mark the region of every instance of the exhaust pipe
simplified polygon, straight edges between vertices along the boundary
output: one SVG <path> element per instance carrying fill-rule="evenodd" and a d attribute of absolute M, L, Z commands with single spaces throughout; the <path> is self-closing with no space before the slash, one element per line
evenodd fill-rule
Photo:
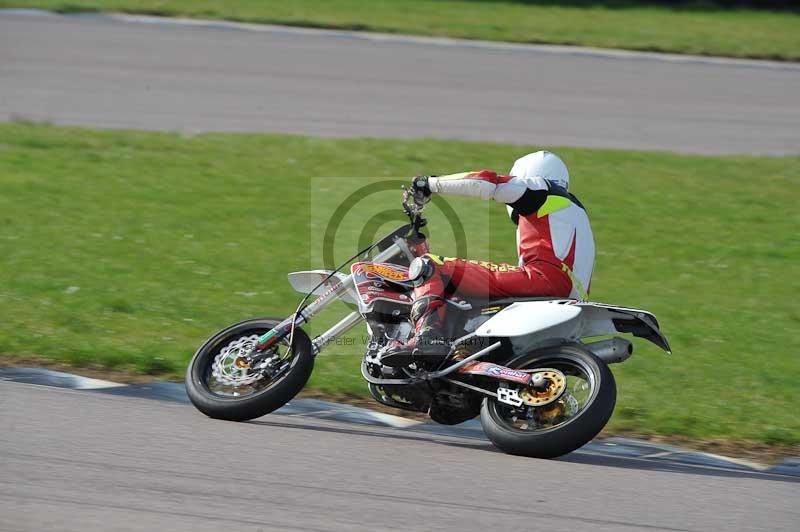
<path fill-rule="evenodd" d="M 599 358 L 608 364 L 625 362 L 632 354 L 633 350 L 633 346 L 631 342 L 622 338 L 616 337 L 611 339 L 584 344 L 586 348 Z"/>

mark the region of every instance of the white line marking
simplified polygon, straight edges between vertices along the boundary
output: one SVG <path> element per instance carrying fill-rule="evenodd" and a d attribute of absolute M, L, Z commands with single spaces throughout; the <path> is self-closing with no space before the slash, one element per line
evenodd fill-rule
<path fill-rule="evenodd" d="M 375 419 L 396 428 L 405 428 L 422 424 L 422 422 L 408 419 L 380 412 L 370 411 L 368 415 Z"/>
<path fill-rule="evenodd" d="M 651 454 L 639 456 L 638 458 L 644 459 L 659 458 L 660 458 L 676 454 L 676 452 L 674 451 L 661 451 L 663 452 L 659 452 Z"/>
<path fill-rule="evenodd" d="M 97 379 L 82 377 L 78 377 L 78 383 L 73 389 L 86 390 L 99 389 L 123 387 L 127 386 L 127 384 L 119 383 Z"/>
<path fill-rule="evenodd" d="M 747 460 L 741 459 L 718 455 L 710 453 L 697 453 L 708 457 L 723 461 L 728 462 L 750 468 L 760 471 L 765 471 L 771 468 L 773 466 L 758 463 Z"/>

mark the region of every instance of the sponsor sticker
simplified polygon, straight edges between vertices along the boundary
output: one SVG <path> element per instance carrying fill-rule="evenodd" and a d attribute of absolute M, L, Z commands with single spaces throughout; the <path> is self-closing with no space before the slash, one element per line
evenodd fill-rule
<path fill-rule="evenodd" d="M 362 266 L 363 271 L 369 273 L 373 273 L 383 278 L 395 281 L 408 281 L 408 273 L 404 270 L 396 269 L 390 266 L 382 264 L 366 264 Z"/>
<path fill-rule="evenodd" d="M 461 368 L 460 372 L 465 373 L 481 375 L 527 384 L 530 382 L 530 375 L 525 372 L 486 362 L 477 362 L 467 365 Z"/>

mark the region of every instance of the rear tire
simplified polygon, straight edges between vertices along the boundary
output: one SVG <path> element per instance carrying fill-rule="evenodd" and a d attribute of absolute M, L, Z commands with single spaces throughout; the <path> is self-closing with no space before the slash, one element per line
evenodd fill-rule
<path fill-rule="evenodd" d="M 578 368 L 588 376 L 592 384 L 587 402 L 576 415 L 553 427 L 531 430 L 517 428 L 502 415 L 502 409 L 506 407 L 495 399 L 488 398 L 484 400 L 481 410 L 481 425 L 486 435 L 493 444 L 506 453 L 537 458 L 554 458 L 576 450 L 592 440 L 604 427 L 612 415 L 616 400 L 616 383 L 613 375 L 606 363 L 576 344 L 542 349 L 516 358 L 504 365 L 516 369 L 542 367 L 558 367 L 559 363 Z"/>
<path fill-rule="evenodd" d="M 314 361 L 312 344 L 307 334 L 301 328 L 295 328 L 292 349 L 293 357 L 289 368 L 273 383 L 268 383 L 265 387 L 250 395 L 240 397 L 220 395 L 211 391 L 208 384 L 209 369 L 215 357 L 223 347 L 233 340 L 255 334 L 262 335 L 281 322 L 277 319 L 262 318 L 247 320 L 233 325 L 219 332 L 204 343 L 195 354 L 188 366 L 185 381 L 187 394 L 195 407 L 209 417 L 233 421 L 245 421 L 263 416 L 281 407 L 291 400 L 305 385 L 313 371 Z"/>

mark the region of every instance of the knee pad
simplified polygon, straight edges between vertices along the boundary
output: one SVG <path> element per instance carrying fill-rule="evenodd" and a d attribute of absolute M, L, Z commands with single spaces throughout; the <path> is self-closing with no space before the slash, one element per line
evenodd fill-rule
<path fill-rule="evenodd" d="M 415 323 L 425 316 L 433 312 L 443 305 L 444 305 L 444 299 L 438 296 L 425 296 L 415 301 L 411 310 L 411 318 Z"/>

